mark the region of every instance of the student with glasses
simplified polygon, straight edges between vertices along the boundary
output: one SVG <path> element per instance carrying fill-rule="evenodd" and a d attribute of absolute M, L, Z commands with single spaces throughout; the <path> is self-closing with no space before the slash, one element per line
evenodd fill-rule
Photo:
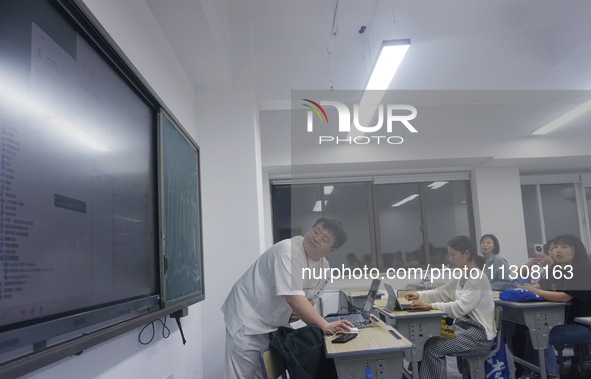
<path fill-rule="evenodd" d="M 347 236 L 340 222 L 326 218 L 319 218 L 304 236 L 298 236 L 278 242 L 263 253 L 237 281 L 222 306 L 226 328 L 226 378 L 262 378 L 259 362 L 259 352 L 269 346 L 269 333 L 300 319 L 307 324 L 316 324 L 327 334 L 334 334 L 341 331 L 347 331 L 353 326 L 349 321 L 326 322 L 313 306 L 314 301 L 322 291 L 326 280 L 318 279 L 320 273 L 328 272 L 329 265 L 326 257 L 344 244 Z M 309 276 L 310 271 L 315 274 Z"/>

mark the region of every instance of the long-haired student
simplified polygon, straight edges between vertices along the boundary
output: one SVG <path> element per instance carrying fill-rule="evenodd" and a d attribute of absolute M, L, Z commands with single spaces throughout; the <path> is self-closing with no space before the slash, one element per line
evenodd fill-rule
<path fill-rule="evenodd" d="M 456 319 L 451 327 L 455 332 L 453 339 L 442 336 L 433 337 L 427 340 L 424 346 L 423 358 L 420 367 L 419 377 L 423 379 L 447 378 L 446 355 L 456 353 L 472 351 L 489 351 L 496 335 L 496 331 L 494 323 L 494 305 L 490 283 L 486 275 L 482 275 L 482 257 L 478 256 L 476 245 L 468 236 L 457 236 L 448 241 L 448 247 L 450 267 L 453 271 L 452 279 L 441 287 L 432 290 L 407 293 L 406 298 L 412 301 L 411 308 L 420 309 L 438 309 L 446 312 L 448 316 Z"/>

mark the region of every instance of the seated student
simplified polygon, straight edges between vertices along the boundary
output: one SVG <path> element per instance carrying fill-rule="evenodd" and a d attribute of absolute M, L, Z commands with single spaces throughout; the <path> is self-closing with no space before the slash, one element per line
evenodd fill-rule
<path fill-rule="evenodd" d="M 448 244 L 450 268 L 463 271 L 460 279 L 453 278 L 441 287 L 432 290 L 407 293 L 405 297 L 409 300 L 413 300 L 410 308 L 427 310 L 436 309 L 444 311 L 450 317 L 454 318 L 456 322 L 450 327 L 455 330 L 455 335 L 452 339 L 441 336 L 432 337 L 426 341 L 419 373 L 421 379 L 447 378 L 446 355 L 456 353 L 471 351 L 489 351 L 496 335 L 494 320 L 494 306 L 490 281 L 482 275 L 481 268 L 482 257 L 478 256 L 476 245 L 471 239 L 465 236 L 458 236 L 451 239 Z"/>
<path fill-rule="evenodd" d="M 573 235 L 565 234 L 557 237 L 552 240 L 553 247 L 552 254 L 555 260 L 554 264 L 548 267 L 548 277 L 542 277 L 536 285 L 525 285 L 521 287 L 541 296 L 549 301 L 570 303 L 565 316 L 565 324 L 553 327 L 549 334 L 549 344 L 545 354 L 548 379 L 557 379 L 560 375 L 556 357 L 554 353 L 553 345 L 591 343 L 591 329 L 587 326 L 576 323 L 573 318 L 591 316 L 591 293 L 588 282 L 591 275 L 591 268 L 586 250 L 580 239 Z M 526 348 L 526 359 L 537 365 L 537 354 L 533 354 L 530 358 Z M 531 341 L 529 345 L 531 352 Z"/>
<path fill-rule="evenodd" d="M 483 269 L 490 281 L 492 290 L 499 291 L 507 289 L 511 284 L 509 277 L 509 265 L 505 258 L 504 258 L 499 255 L 500 251 L 500 246 L 497 237 L 492 234 L 486 234 L 481 237 L 480 244 L 480 248 L 485 260 L 484 267 Z"/>

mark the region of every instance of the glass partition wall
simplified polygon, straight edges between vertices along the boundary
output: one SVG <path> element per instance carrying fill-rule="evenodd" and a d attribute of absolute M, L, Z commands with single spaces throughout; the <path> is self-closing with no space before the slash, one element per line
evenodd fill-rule
<path fill-rule="evenodd" d="M 440 180 L 387 183 L 365 180 L 354 182 L 343 182 L 301 183 L 277 182 L 272 185 L 273 226 L 275 242 L 296 235 L 305 233 L 319 217 L 335 218 L 342 222 L 349 236 L 345 245 L 339 249 L 339 253 L 328 257 L 331 267 L 376 268 L 383 272 L 389 268 L 416 267 L 445 263 L 447 252 L 446 242 L 455 235 L 463 234 L 475 238 L 469 179 L 461 180 Z"/>

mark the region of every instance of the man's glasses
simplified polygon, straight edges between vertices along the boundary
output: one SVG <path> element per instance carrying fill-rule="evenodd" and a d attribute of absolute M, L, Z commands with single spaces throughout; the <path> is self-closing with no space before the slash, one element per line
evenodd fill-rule
<path fill-rule="evenodd" d="M 321 229 L 316 227 L 311 229 L 312 235 L 315 237 L 319 237 L 318 239 L 322 245 L 327 246 L 332 246 L 333 240 L 333 238 L 329 237 L 327 234 L 323 233 Z"/>

